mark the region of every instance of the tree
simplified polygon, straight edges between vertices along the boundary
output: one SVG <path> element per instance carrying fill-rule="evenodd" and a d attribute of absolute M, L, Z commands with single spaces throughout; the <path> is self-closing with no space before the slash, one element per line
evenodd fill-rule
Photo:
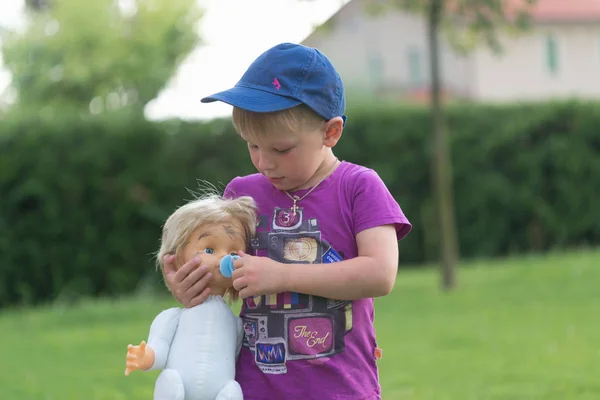
<path fill-rule="evenodd" d="M 2 54 L 5 65 L 12 75 L 12 87 L 17 93 L 17 105 L 21 107 L 32 107 L 57 113 L 69 109 L 95 113 L 126 108 L 141 112 L 146 104 L 157 96 L 173 74 L 180 63 L 198 44 L 199 38 L 196 32 L 196 26 L 201 16 L 195 0 L 131 0 L 128 5 L 124 1 L 108 0 L 83 1 L 79 0 L 28 0 L 28 21 L 25 30 L 2 31 Z"/>
<path fill-rule="evenodd" d="M 502 33 L 513 35 L 518 34 L 529 27 L 529 10 L 538 0 L 366 0 L 366 11 L 374 15 L 396 8 L 424 15 L 427 23 L 429 57 L 430 61 L 430 104 L 433 128 L 432 139 L 433 148 L 431 161 L 432 187 L 436 202 L 436 212 L 440 230 L 441 286 L 445 291 L 456 287 L 456 275 L 455 266 L 459 257 L 456 221 L 453 190 L 451 154 L 441 95 L 442 88 L 439 55 L 441 32 L 457 53 L 464 54 L 481 45 L 485 45 L 495 52 L 502 52 L 501 39 Z"/>
<path fill-rule="evenodd" d="M 455 287 L 456 283 L 455 265 L 458 259 L 458 237 L 455 214 L 451 154 L 446 124 L 443 115 L 441 97 L 441 78 L 439 56 L 439 38 L 438 31 L 443 12 L 443 0 L 431 0 L 428 12 L 428 45 L 430 57 L 430 65 L 431 81 L 430 90 L 431 108 L 433 127 L 433 153 L 431 170 L 433 178 L 434 195 L 437 203 L 437 217 L 439 222 L 441 237 L 441 256 L 442 288 L 447 290 Z"/>
<path fill-rule="evenodd" d="M 393 5 L 411 11 L 426 14 L 430 63 L 430 103 L 433 127 L 433 147 L 431 165 L 433 190 L 437 206 L 437 217 L 440 228 L 441 287 L 446 291 L 456 287 L 456 275 L 455 266 L 459 257 L 459 250 L 454 201 L 451 152 L 441 96 L 442 85 L 439 56 L 440 44 L 440 33 L 444 33 L 448 41 L 455 51 L 465 54 L 481 44 L 486 45 L 495 52 L 502 52 L 500 37 L 502 33 L 517 34 L 529 27 L 529 10 L 538 0 L 526 0 L 509 2 L 502 0 L 393 0 Z"/>

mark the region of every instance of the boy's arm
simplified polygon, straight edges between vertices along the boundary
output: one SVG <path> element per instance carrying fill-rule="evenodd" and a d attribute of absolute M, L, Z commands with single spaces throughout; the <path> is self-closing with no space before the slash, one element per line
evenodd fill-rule
<path fill-rule="evenodd" d="M 399 253 L 398 248 L 398 241 L 394 225 L 385 225 L 360 231 L 356 236 L 358 251 L 358 256 L 352 259 L 326 264 L 284 264 L 278 263 L 277 267 L 279 274 L 278 292 L 289 291 L 314 295 L 341 300 L 352 300 L 387 295 L 393 288 L 397 273 Z"/>
<path fill-rule="evenodd" d="M 351 228 L 355 236 L 357 248 L 357 257 L 339 262 L 324 264 L 293 264 L 277 265 L 282 280 L 276 284 L 276 289 L 316 295 L 341 300 L 353 300 L 387 295 L 393 288 L 396 278 L 399 260 L 398 241 L 407 234 L 411 226 L 398 204 L 387 188 L 384 182 L 374 170 L 363 170 L 347 178 L 346 194 L 351 200 L 352 213 Z"/>
<path fill-rule="evenodd" d="M 400 207 L 376 172 L 372 170 L 363 170 L 347 178 L 347 190 L 352 206 L 352 218 L 350 229 L 355 237 L 357 248 L 357 257 L 338 262 L 322 264 L 283 264 L 266 257 L 257 257 L 244 254 L 234 262 L 233 285 L 242 298 L 259 295 L 280 293 L 288 291 L 315 295 L 340 300 L 351 300 L 387 295 L 392 289 L 396 279 L 398 264 L 398 241 L 409 233 L 411 226 Z"/>
<path fill-rule="evenodd" d="M 387 295 L 393 288 L 397 274 L 398 262 L 398 239 L 394 224 L 387 224 L 360 231 L 356 236 L 358 256 L 344 261 L 322 264 L 283 264 L 266 257 L 253 256 L 240 252 L 241 258 L 234 261 L 233 286 L 238 291 L 241 298 L 259 295 L 292 292 L 308 294 L 339 300 L 353 300 Z"/>

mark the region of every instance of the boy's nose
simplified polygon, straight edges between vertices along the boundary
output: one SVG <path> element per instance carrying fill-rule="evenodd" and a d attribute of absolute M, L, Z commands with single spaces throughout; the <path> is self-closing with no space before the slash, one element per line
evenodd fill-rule
<path fill-rule="evenodd" d="M 260 156 L 258 160 L 257 166 L 259 170 L 259 171 L 263 172 L 264 171 L 268 171 L 274 169 L 274 165 L 270 159 L 268 157 Z"/>

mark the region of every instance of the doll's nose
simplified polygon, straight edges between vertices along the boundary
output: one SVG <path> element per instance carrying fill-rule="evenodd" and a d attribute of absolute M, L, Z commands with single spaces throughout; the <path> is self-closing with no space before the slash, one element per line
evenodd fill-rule
<path fill-rule="evenodd" d="M 239 256 L 230 254 L 223 257 L 220 262 L 220 271 L 223 276 L 229 278 L 231 277 L 234 270 L 233 261 L 239 258 Z"/>

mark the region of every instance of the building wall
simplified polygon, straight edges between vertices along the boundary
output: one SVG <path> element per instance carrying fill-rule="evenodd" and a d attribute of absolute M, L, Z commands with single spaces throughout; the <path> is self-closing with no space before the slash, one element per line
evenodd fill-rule
<path fill-rule="evenodd" d="M 457 56 L 442 39 L 441 57 L 442 81 L 445 89 L 450 95 L 489 101 L 529 100 L 565 97 L 600 98 L 600 24 L 565 23 L 540 25 L 533 31 L 517 38 L 503 40 L 504 52 L 498 55 L 485 48 L 477 50 L 467 57 Z M 430 85 L 426 24 L 423 16 L 394 11 L 377 16 L 369 15 L 365 8 L 365 0 L 354 0 L 346 5 L 331 21 L 329 28 L 315 33 L 305 40 L 304 44 L 321 49 L 332 61 L 340 73 L 348 89 L 376 95 L 424 90 Z"/>
<path fill-rule="evenodd" d="M 345 7 L 331 20 L 328 28 L 316 32 L 303 42 L 306 45 L 319 48 L 329 57 L 338 70 L 348 88 L 371 92 L 415 90 L 429 87 L 430 73 L 427 40 L 426 24 L 423 17 L 395 11 L 374 17 L 365 11 L 364 1 L 354 0 Z M 470 59 L 457 56 L 443 43 L 441 51 L 442 79 L 446 88 L 461 95 L 468 95 L 471 91 L 471 76 L 473 72 L 473 64 Z"/>
<path fill-rule="evenodd" d="M 600 25 L 584 24 L 554 24 L 540 26 L 530 33 L 515 40 L 506 41 L 504 53 L 500 56 L 483 49 L 479 50 L 473 54 L 476 72 L 473 76 L 473 86 L 475 97 L 487 100 L 507 100 L 520 99 L 527 100 L 560 97 L 582 97 L 587 98 L 600 97 Z"/>

